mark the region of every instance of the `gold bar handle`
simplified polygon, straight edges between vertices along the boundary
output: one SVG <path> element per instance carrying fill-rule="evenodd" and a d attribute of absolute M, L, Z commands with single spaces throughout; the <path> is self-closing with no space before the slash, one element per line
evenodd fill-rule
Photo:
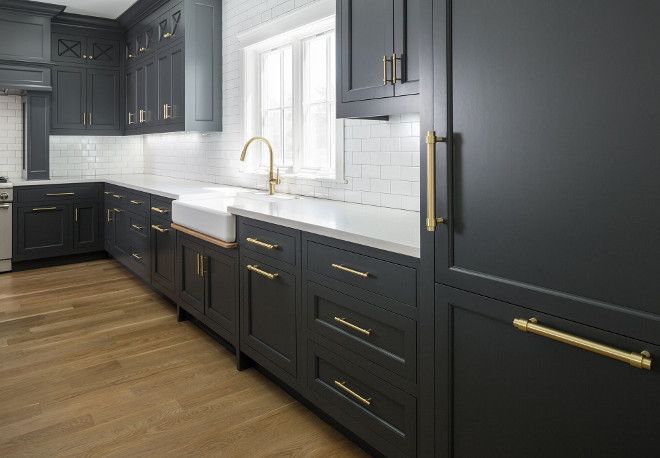
<path fill-rule="evenodd" d="M 346 381 L 341 381 L 335 380 L 334 383 L 337 387 L 344 391 L 363 404 L 367 406 L 371 406 L 371 398 L 366 398 L 362 396 L 353 390 L 346 386 Z"/>
<path fill-rule="evenodd" d="M 113 212 L 119 213 L 123 212 L 123 210 L 116 208 L 115 209 L 114 207 Z"/>
<path fill-rule="evenodd" d="M 140 261 L 144 260 L 143 259 L 143 257 L 138 255 L 139 254 L 133 253 L 130 255 L 137 260 Z"/>
<path fill-rule="evenodd" d="M 143 203 L 142 201 L 132 200 L 130 200 L 130 203 L 134 205 L 142 205 Z"/>
<path fill-rule="evenodd" d="M 168 228 L 163 228 L 159 225 L 151 225 L 151 228 L 157 231 L 162 233 L 166 233 L 167 232 L 171 230 Z"/>
<path fill-rule="evenodd" d="M 160 214 L 164 214 L 169 213 L 169 211 L 165 209 L 157 207 L 151 207 L 151 209 L 152 211 Z"/>
<path fill-rule="evenodd" d="M 167 120 L 168 119 L 172 118 L 171 111 L 170 112 L 171 106 L 168 104 L 164 104 L 163 107 L 163 119 Z"/>
<path fill-rule="evenodd" d="M 397 74 L 397 61 L 401 61 L 402 65 L 403 63 L 402 57 L 397 56 L 397 54 L 393 52 L 392 57 L 392 76 L 391 81 L 394 86 L 398 82 L 403 82 L 403 81 L 402 77 L 398 77 Z"/>
<path fill-rule="evenodd" d="M 127 118 L 128 126 L 136 122 L 134 121 L 133 121 L 131 117 L 135 115 L 134 114 L 130 112 L 128 112 L 127 115 L 128 120 Z"/>
<path fill-rule="evenodd" d="M 92 112 L 88 113 L 89 117 L 88 125 L 91 126 L 92 124 L 92 113 L 90 113 Z"/>
<path fill-rule="evenodd" d="M 266 242 L 264 242 L 252 237 L 249 237 L 245 239 L 247 242 L 258 246 L 269 250 L 278 249 L 279 245 L 275 244 L 271 244 Z"/>
<path fill-rule="evenodd" d="M 116 194 L 112 194 L 112 197 L 118 199 L 122 199 L 123 197 L 123 196 Z"/>
<path fill-rule="evenodd" d="M 86 115 L 85 113 L 81 113 L 82 122 L 83 126 L 86 126 Z"/>
<path fill-rule="evenodd" d="M 427 155 L 427 214 L 426 225 L 427 231 L 433 232 L 437 226 L 437 224 L 443 224 L 446 222 L 444 218 L 436 218 L 436 203 L 435 194 L 436 188 L 435 177 L 435 169 L 436 143 L 446 143 L 446 137 L 437 137 L 434 131 L 428 131 L 426 135 Z"/>
<path fill-rule="evenodd" d="M 364 272 L 352 269 L 339 264 L 334 263 L 330 265 L 335 269 L 340 270 L 363 278 L 367 278 L 369 276 L 369 272 Z"/>
<path fill-rule="evenodd" d="M 141 231 L 143 228 L 144 227 L 136 224 L 131 224 L 131 227 L 136 230 Z"/>
<path fill-rule="evenodd" d="M 48 197 L 67 196 L 72 196 L 76 194 L 73 192 L 61 192 L 59 193 L 47 193 L 46 196 Z"/>
<path fill-rule="evenodd" d="M 369 337 L 371 333 L 371 329 L 366 329 L 358 326 L 347 321 L 345 317 L 339 317 L 335 316 L 334 319 L 337 322 L 347 327 L 363 334 Z"/>
<path fill-rule="evenodd" d="M 110 195 L 113 193 L 110 191 L 104 191 L 104 194 L 106 195 Z"/>
<path fill-rule="evenodd" d="M 32 211 L 35 212 L 41 212 L 57 210 L 57 207 L 40 207 L 38 208 L 33 208 Z"/>
<path fill-rule="evenodd" d="M 246 269 L 253 272 L 270 280 L 274 280 L 280 275 L 277 273 L 270 273 L 259 268 L 255 265 L 251 265 L 247 264 Z"/>
<path fill-rule="evenodd" d="M 383 86 L 385 86 L 389 83 L 393 83 L 393 80 L 387 78 L 387 63 L 392 61 L 390 59 L 389 60 L 385 54 L 383 57 Z"/>
<path fill-rule="evenodd" d="M 76 207 L 74 210 L 74 222 L 78 223 L 79 219 L 79 209 Z"/>
<path fill-rule="evenodd" d="M 111 222 L 112 220 L 111 216 L 111 212 L 114 210 L 110 209 L 107 209 L 106 211 L 107 213 L 107 217 L 106 215 L 107 222 Z"/>
<path fill-rule="evenodd" d="M 200 257 L 199 253 L 196 253 L 196 273 L 199 277 L 200 273 Z"/>
<path fill-rule="evenodd" d="M 625 351 L 573 335 L 551 328 L 538 324 L 537 318 L 525 319 L 515 318 L 513 322 L 514 327 L 523 332 L 528 332 L 560 342 L 598 354 L 619 361 L 627 363 L 632 366 L 640 369 L 651 370 L 652 364 L 652 360 L 648 351 L 643 351 L 639 353 Z"/>

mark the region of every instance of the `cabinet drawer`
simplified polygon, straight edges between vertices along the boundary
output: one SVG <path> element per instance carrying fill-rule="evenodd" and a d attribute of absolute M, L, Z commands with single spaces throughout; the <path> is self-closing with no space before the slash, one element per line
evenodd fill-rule
<path fill-rule="evenodd" d="M 149 215 L 150 201 L 150 195 L 146 193 L 139 192 L 133 191 L 129 191 L 124 201 L 125 209 L 131 212 L 142 215 L 147 216 Z"/>
<path fill-rule="evenodd" d="M 307 282 L 307 326 L 312 338 L 316 335 L 322 336 L 338 344 L 411 381 L 416 380 L 416 322 L 412 320 L 347 295 L 312 282 Z"/>
<path fill-rule="evenodd" d="M 257 226 L 245 221 L 241 220 L 239 231 L 239 241 L 241 248 L 248 249 L 286 263 L 292 265 L 296 265 L 296 238 L 291 235 Z"/>
<path fill-rule="evenodd" d="M 136 236 L 145 239 L 149 236 L 150 228 L 147 219 L 142 216 L 129 213 L 127 217 L 128 223 L 128 228 L 129 232 L 132 236 Z"/>
<path fill-rule="evenodd" d="M 355 286 L 402 302 L 412 306 L 416 306 L 416 270 L 413 268 L 349 251 L 310 241 L 307 245 L 307 268 L 317 273 L 328 276 Z"/>
<path fill-rule="evenodd" d="M 149 244 L 147 243 L 147 239 L 144 239 L 140 236 L 130 236 L 128 240 L 127 261 L 126 260 L 127 267 L 133 271 L 141 278 L 146 281 L 150 278 Z"/>
<path fill-rule="evenodd" d="M 123 188 L 113 187 L 106 186 L 104 190 L 104 195 L 106 199 L 106 202 L 111 203 L 112 207 L 124 209 L 124 204 L 125 200 L 128 195 L 127 191 Z"/>
<path fill-rule="evenodd" d="M 452 400 L 452 408 L 441 404 L 438 409 L 452 425 L 452 440 L 455 456 L 505 456 L 510 457 L 539 456 L 548 457 L 571 456 L 660 456 L 660 442 L 650 439 L 657 432 L 660 397 L 660 371 L 654 366 L 650 370 L 630 366 L 630 362 L 616 360 L 573 345 L 577 338 L 623 351 L 626 356 L 647 350 L 656 366 L 660 347 L 621 335 L 445 286 L 436 285 L 436 354 L 437 362 L 436 381 L 438 389 L 451 390 L 446 397 Z M 570 341 L 558 341 L 539 333 L 537 326 L 565 334 Z M 529 327 L 527 319 L 537 319 L 536 326 Z M 520 440 L 532 437 L 534 441 Z"/>
<path fill-rule="evenodd" d="M 416 399 L 357 366 L 346 361 L 337 354 L 309 340 L 308 345 L 308 387 L 314 394 L 314 398 L 321 408 L 373 446 L 389 456 L 394 455 L 414 456 L 416 441 Z"/>
<path fill-rule="evenodd" d="M 15 190 L 15 199 L 17 203 L 24 203 L 28 202 L 37 203 L 64 201 L 73 201 L 75 194 L 75 189 L 73 185 L 67 185 L 63 186 L 38 186 L 20 187 Z"/>
<path fill-rule="evenodd" d="M 152 217 L 156 217 L 163 221 L 169 224 L 171 223 L 172 203 L 172 199 L 170 199 L 158 196 L 152 195 L 151 198 L 150 212 Z"/>

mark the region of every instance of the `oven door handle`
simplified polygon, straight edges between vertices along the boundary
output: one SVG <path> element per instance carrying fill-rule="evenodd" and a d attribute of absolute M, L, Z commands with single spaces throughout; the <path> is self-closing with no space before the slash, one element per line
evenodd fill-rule
<path fill-rule="evenodd" d="M 8 209 L 10 208 L 10 204 L 0 204 L 0 209 Z"/>

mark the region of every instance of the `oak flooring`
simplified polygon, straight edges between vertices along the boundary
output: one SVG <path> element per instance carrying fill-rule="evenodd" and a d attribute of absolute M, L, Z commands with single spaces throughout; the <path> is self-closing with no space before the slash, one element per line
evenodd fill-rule
<path fill-rule="evenodd" d="M 228 457 L 297 456 L 363 456 L 364 452 L 255 370 L 236 371 L 233 355 L 190 322 L 177 323 L 175 308 L 112 260 L 103 260 L 0 275 L 0 457 L 81 456 L 224 456 Z"/>

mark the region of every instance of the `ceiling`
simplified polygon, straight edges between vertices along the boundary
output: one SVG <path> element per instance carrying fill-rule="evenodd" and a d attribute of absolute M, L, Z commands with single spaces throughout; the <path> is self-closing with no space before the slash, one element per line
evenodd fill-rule
<path fill-rule="evenodd" d="M 65 12 L 115 19 L 133 4 L 137 0 L 53 0 L 50 2 L 66 6 Z"/>

